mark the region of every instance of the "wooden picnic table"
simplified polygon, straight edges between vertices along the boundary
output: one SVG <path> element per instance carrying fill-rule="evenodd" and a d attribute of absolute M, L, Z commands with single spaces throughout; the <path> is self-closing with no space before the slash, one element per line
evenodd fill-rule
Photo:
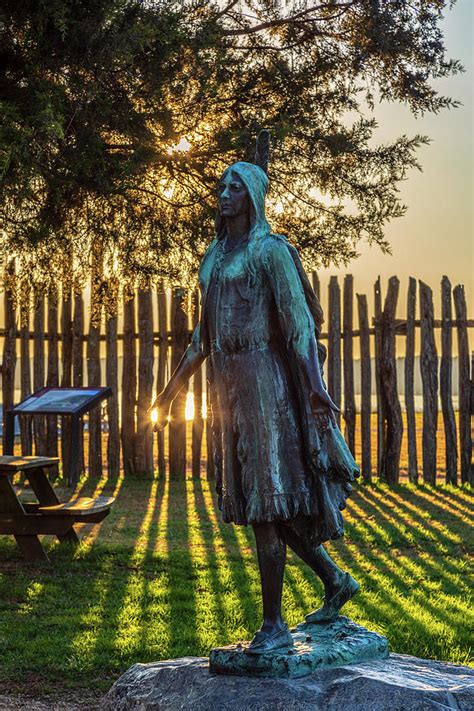
<path fill-rule="evenodd" d="M 54 457 L 22 456 L 4 455 L 0 457 L 0 534 L 13 535 L 25 559 L 29 561 L 49 560 L 38 536 L 44 534 L 55 535 L 62 542 L 77 543 L 79 539 L 74 528 L 74 523 L 97 523 L 107 516 L 114 501 L 113 497 L 105 496 L 91 497 L 78 497 L 66 503 L 61 503 L 48 478 L 48 470 L 58 464 L 59 459 Z M 10 479 L 16 472 L 23 472 L 37 498 L 37 502 L 29 503 L 21 501 Z"/>

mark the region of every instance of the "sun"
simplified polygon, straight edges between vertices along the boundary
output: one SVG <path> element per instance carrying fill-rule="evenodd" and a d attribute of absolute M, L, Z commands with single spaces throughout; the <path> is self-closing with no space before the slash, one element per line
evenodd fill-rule
<path fill-rule="evenodd" d="M 176 152 L 184 153 L 189 151 L 192 147 L 190 143 L 187 138 L 183 137 L 176 143 L 169 147 L 168 146 L 167 153 L 171 155 Z"/>

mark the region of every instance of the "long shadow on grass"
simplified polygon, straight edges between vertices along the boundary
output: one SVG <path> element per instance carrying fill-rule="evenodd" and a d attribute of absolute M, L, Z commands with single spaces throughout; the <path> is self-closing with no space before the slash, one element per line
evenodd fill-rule
<path fill-rule="evenodd" d="M 470 489 L 464 489 L 467 498 L 463 499 L 458 496 L 459 492 L 455 492 L 453 486 L 431 487 L 424 485 L 419 485 L 414 493 L 416 497 L 425 501 L 430 506 L 439 506 L 439 508 L 446 508 L 454 516 L 458 518 L 472 517 L 474 513 L 474 501 Z"/>
<path fill-rule="evenodd" d="M 13 648 L 23 655 L 22 669 L 37 670 L 52 677 L 73 672 L 76 683 L 93 668 L 100 668 L 104 674 L 112 667 L 118 667 L 112 641 L 115 635 L 133 556 L 133 547 L 111 549 L 95 544 L 91 549 L 81 549 L 76 553 L 71 546 L 58 546 L 53 552 L 51 565 L 28 567 L 21 567 L 17 574 L 16 589 L 20 580 L 22 590 L 11 627 L 14 637 Z M 27 594 L 30 584 L 35 589 L 35 596 L 29 598 Z M 28 615 L 24 613 L 21 602 L 28 602 Z M 144 517 L 148 503 L 144 498 Z"/>
<path fill-rule="evenodd" d="M 257 566 L 256 559 L 253 555 L 254 542 L 248 526 L 239 526 L 237 531 L 237 525 L 223 522 L 221 513 L 217 505 L 217 496 L 212 490 L 211 499 L 214 515 L 226 554 L 226 561 L 232 580 L 234 592 L 239 596 L 242 614 L 242 626 L 248 633 L 254 628 L 258 621 L 260 606 L 254 583 L 256 577 L 249 574 L 248 567 Z M 250 557 L 243 549 L 239 538 L 244 538 L 247 546 L 251 551 Z M 230 639 L 226 641 L 235 641 Z"/>
<path fill-rule="evenodd" d="M 447 517 L 455 526 L 463 529 L 463 535 L 471 530 L 470 521 L 466 520 L 474 513 L 474 508 L 469 509 L 469 502 L 466 500 L 466 508 L 461 510 L 451 498 L 448 493 L 439 487 L 435 488 L 421 487 L 415 489 L 411 487 L 396 486 L 386 490 L 388 494 L 391 498 L 401 499 L 402 502 L 413 507 L 418 511 L 424 511 L 434 520 L 438 520 L 443 523 L 442 517 Z"/>
<path fill-rule="evenodd" d="M 443 567 L 437 565 L 423 556 L 416 555 L 416 550 L 414 555 L 408 561 L 408 556 L 402 554 L 394 556 L 390 551 L 386 556 L 387 566 L 392 571 L 394 584 L 401 594 L 405 593 L 409 586 L 414 584 L 413 579 L 418 577 L 416 581 L 417 587 L 425 589 L 427 581 L 439 581 L 443 583 L 444 593 L 453 595 L 459 593 L 460 577 L 459 567 L 454 570 L 455 579 L 444 569 L 453 566 L 445 565 L 445 556 L 443 560 Z M 394 511 L 385 506 L 378 499 L 371 505 L 364 499 L 364 511 L 374 511 L 379 521 L 385 524 L 386 529 L 394 529 Z M 424 608 L 430 611 L 435 618 L 444 619 L 448 624 L 452 624 L 452 618 L 456 618 L 459 614 L 458 610 L 454 608 L 450 610 L 435 605 L 429 600 L 432 592 L 429 588 L 424 601 Z M 397 569 L 397 572 L 406 573 L 406 578 L 401 578 L 395 575 L 393 568 Z M 404 541 L 410 549 L 414 546 L 409 540 Z M 365 489 L 363 493 L 369 493 Z M 446 590 L 449 586 L 450 591 Z"/>
<path fill-rule="evenodd" d="M 370 586 L 367 586 L 364 595 L 364 584 L 360 594 L 350 604 L 349 609 L 360 609 L 366 618 L 372 620 L 378 627 L 382 626 L 395 616 L 403 619 L 410 618 L 411 630 L 424 637 L 428 631 L 425 624 L 413 616 L 385 584 L 385 580 L 392 586 L 402 592 L 406 590 L 406 586 L 401 578 L 388 564 L 389 554 L 379 551 L 373 553 L 369 550 L 361 551 L 361 555 L 366 557 L 364 561 L 365 565 L 361 563 L 348 546 L 343 546 L 339 552 L 344 562 L 348 564 L 352 574 L 356 577 L 360 576 L 361 581 L 368 581 L 367 569 L 372 559 L 376 560 L 375 566 L 378 578 L 383 574 L 384 582 L 373 580 L 373 587 L 376 599 L 381 599 L 381 605 L 371 601 Z M 364 530 L 369 537 L 371 533 L 378 535 L 369 520 L 359 521 L 359 527 Z M 384 605 L 388 608 L 389 614 L 384 613 Z"/>
<path fill-rule="evenodd" d="M 461 592 L 469 593 L 469 584 L 462 581 L 462 571 L 459 566 L 449 562 L 449 554 L 434 550 L 423 550 L 424 556 L 418 555 L 419 547 L 412 556 L 397 556 L 394 560 L 394 565 L 402 568 L 406 573 L 409 580 L 418 577 L 417 584 L 424 589 L 428 580 L 434 583 L 442 583 L 441 593 L 459 596 Z M 396 513 L 378 500 L 372 506 L 365 501 L 364 509 L 376 511 L 379 519 L 386 522 L 386 527 L 392 527 Z M 424 601 L 424 606 L 432 612 L 434 616 L 450 623 L 450 618 L 455 618 L 458 614 L 455 606 L 451 609 L 442 608 L 438 605 L 432 604 L 428 595 Z M 426 555 L 433 557 L 437 555 L 442 559 L 442 563 L 437 563 Z M 413 544 L 407 541 L 411 549 Z M 429 594 L 433 592 L 428 589 Z"/>
<path fill-rule="evenodd" d="M 462 609 L 448 613 L 441 605 L 435 606 L 429 598 L 430 590 L 426 596 L 420 586 L 410 588 L 405 581 L 400 579 L 400 571 L 406 570 L 408 579 L 413 579 L 413 568 L 401 557 L 394 557 L 389 546 L 387 553 L 381 550 L 376 553 L 366 549 L 366 559 L 368 563 L 375 558 L 376 564 L 372 566 L 376 572 L 376 579 L 383 575 L 382 582 L 387 581 L 388 585 L 377 582 L 375 597 L 381 601 L 381 607 L 375 606 L 370 599 L 373 595 L 368 587 L 364 595 L 364 588 L 350 607 L 362 610 L 377 626 L 385 620 L 393 627 L 395 623 L 397 634 L 399 629 L 403 630 L 406 638 L 402 641 L 403 649 L 397 650 L 415 653 L 410 644 L 421 645 L 421 651 L 425 653 L 430 649 L 429 656 L 433 656 L 431 648 L 438 649 L 441 656 L 445 650 L 443 637 L 439 638 L 434 631 L 432 622 L 428 619 L 426 623 L 418 618 L 426 611 L 433 621 L 440 620 L 450 631 L 454 639 L 457 628 L 455 621 L 462 613 Z M 358 568 L 367 581 L 367 574 L 364 570 L 365 560 L 362 565 L 347 546 L 342 552 L 343 559 L 350 560 L 351 569 L 357 573 Z M 371 529 L 375 536 L 375 541 L 379 531 L 368 518 L 358 522 L 357 527 L 370 536 Z M 423 558 L 416 561 L 420 569 L 427 568 L 427 563 Z M 459 641 L 466 650 L 470 640 L 463 641 L 464 635 Z M 397 594 L 389 594 L 392 586 Z M 378 513 L 378 520 L 385 518 Z M 419 589 L 423 597 L 419 600 Z"/>
<path fill-rule="evenodd" d="M 217 644 L 223 644 L 227 642 L 226 635 L 226 613 L 222 598 L 225 590 L 225 584 L 221 579 L 219 572 L 222 565 L 218 558 L 215 535 L 214 536 L 213 525 L 208 509 L 203 490 L 202 481 L 200 477 L 193 477 L 192 481 L 197 521 L 203 546 L 205 553 L 208 577 L 212 593 L 212 597 L 214 612 L 213 626 L 216 626 Z"/>
<path fill-rule="evenodd" d="M 146 554 L 154 526 L 158 518 L 162 501 L 163 489 L 163 480 L 147 480 L 145 488 L 140 480 L 139 497 L 133 495 L 133 487 L 127 487 L 127 493 L 134 497 L 133 508 L 136 512 L 137 500 L 141 506 L 139 520 L 134 520 L 135 532 L 134 538 L 129 547 L 125 548 L 121 546 L 118 550 L 111 549 L 112 565 L 108 568 L 108 586 L 98 586 L 96 597 L 100 600 L 99 604 L 102 623 L 95 638 L 94 645 L 90 653 L 92 668 L 100 668 L 107 656 L 112 657 L 115 668 L 121 668 L 123 664 L 127 665 L 132 661 L 138 661 L 137 656 L 141 650 L 142 644 L 141 631 L 145 606 L 143 601 Z"/>
<path fill-rule="evenodd" d="M 385 490 L 378 499 L 373 491 L 365 487 L 360 494 L 364 502 L 364 508 L 374 511 L 377 517 L 382 517 L 386 522 L 386 526 L 396 532 L 397 513 L 399 514 L 398 519 L 403 521 L 407 529 L 413 531 L 415 538 L 415 543 L 398 531 L 398 535 L 401 543 L 411 548 L 415 545 L 418 549 L 421 541 L 424 545 L 424 551 L 436 554 L 443 558 L 443 566 L 441 570 L 432 565 L 432 572 L 438 577 L 443 573 L 449 572 L 455 575 L 459 575 L 459 566 L 449 560 L 453 551 L 457 552 L 461 543 L 469 533 L 469 527 L 466 525 L 464 530 L 463 523 L 456 518 L 456 534 L 441 532 L 438 527 L 431 524 L 429 520 L 418 514 L 421 508 L 436 519 L 437 510 L 428 511 L 426 506 L 418 507 L 414 504 L 403 500 L 393 492 Z"/>
<path fill-rule="evenodd" d="M 199 648 L 196 614 L 196 573 L 190 549 L 192 544 L 189 527 L 186 484 L 186 479 L 170 479 L 169 486 L 167 528 L 169 591 L 168 600 L 169 604 L 170 646 L 169 653 L 173 656 L 195 655 Z M 175 539 L 179 542 L 178 546 L 174 545 Z"/>

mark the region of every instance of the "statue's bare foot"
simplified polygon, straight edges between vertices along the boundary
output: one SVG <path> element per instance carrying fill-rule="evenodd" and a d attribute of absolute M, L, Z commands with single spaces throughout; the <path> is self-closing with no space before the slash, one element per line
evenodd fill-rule
<path fill-rule="evenodd" d="M 340 609 L 359 591 L 360 587 L 359 583 L 347 573 L 345 572 L 340 586 L 336 593 L 328 600 L 325 596 L 323 606 L 317 610 L 309 614 L 305 617 L 307 623 L 327 623 L 336 620 L 339 614 Z"/>
<path fill-rule="evenodd" d="M 244 652 L 248 654 L 260 654 L 282 648 L 287 647 L 292 647 L 294 644 L 293 638 L 288 629 L 288 625 L 286 623 L 282 629 L 278 629 L 274 632 L 265 632 L 262 630 L 257 631 L 254 637 Z"/>

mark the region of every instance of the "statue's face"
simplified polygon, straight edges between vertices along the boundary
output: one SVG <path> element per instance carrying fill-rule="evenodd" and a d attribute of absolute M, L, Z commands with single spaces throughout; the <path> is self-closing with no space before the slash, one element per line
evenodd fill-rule
<path fill-rule="evenodd" d="M 235 217 L 241 214 L 248 212 L 249 208 L 249 197 L 247 189 L 237 173 L 232 170 L 228 170 L 222 177 L 218 184 L 218 205 L 220 213 L 223 217 Z"/>

